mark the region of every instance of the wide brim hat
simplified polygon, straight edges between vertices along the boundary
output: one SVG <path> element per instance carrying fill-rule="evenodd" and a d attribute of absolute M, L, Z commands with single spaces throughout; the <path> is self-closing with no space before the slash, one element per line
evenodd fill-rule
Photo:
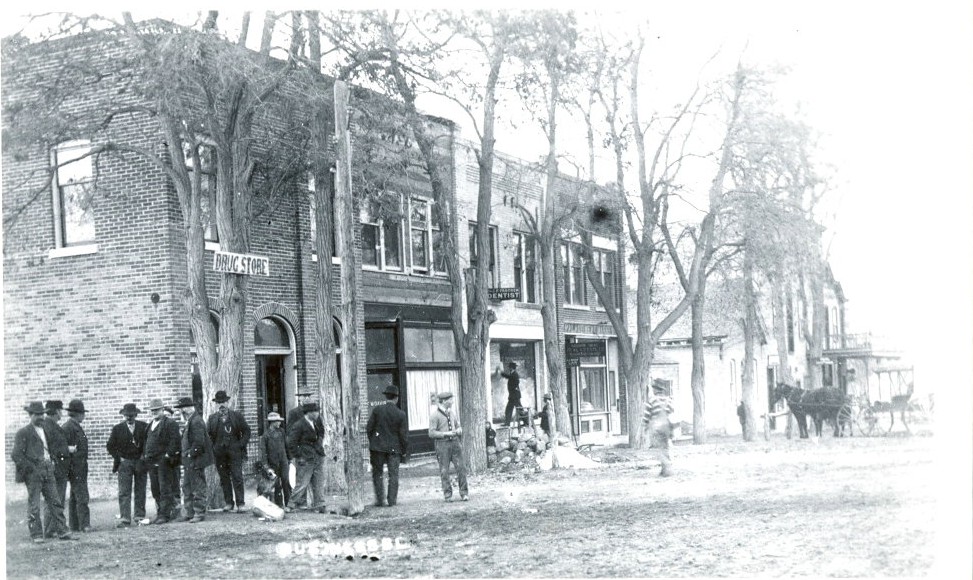
<path fill-rule="evenodd" d="M 49 412 L 57 410 L 58 411 L 63 410 L 63 402 L 60 400 L 50 400 L 45 402 L 45 410 Z"/>
<path fill-rule="evenodd" d="M 387 386 L 383 389 L 383 394 L 398 396 L 399 394 L 399 390 L 397 386 L 391 384 Z"/>
<path fill-rule="evenodd" d="M 67 410 L 69 412 L 82 413 L 86 412 L 84 405 L 82 401 L 78 399 L 70 400 Z"/>
<path fill-rule="evenodd" d="M 283 418 L 279 413 L 275 412 L 270 412 L 267 417 L 267 421 L 270 422 L 282 422 Z"/>
<path fill-rule="evenodd" d="M 28 405 L 24 407 L 24 410 L 31 414 L 45 414 L 45 409 L 43 403 L 40 401 L 31 401 Z"/>
<path fill-rule="evenodd" d="M 321 410 L 317 402 L 309 402 L 302 405 L 302 410 L 305 414 L 311 412 L 316 412 Z"/>
<path fill-rule="evenodd" d="M 551 399 L 553 398 L 551 393 L 545 393 L 543 397 L 545 399 Z"/>
<path fill-rule="evenodd" d="M 224 390 L 219 390 L 216 394 L 212 402 L 220 403 L 229 402 L 230 398 Z"/>
<path fill-rule="evenodd" d="M 437 397 L 439 401 L 443 401 L 451 399 L 453 397 L 453 393 L 451 392 L 446 391 L 444 392 L 439 393 Z"/>
<path fill-rule="evenodd" d="M 135 403 L 126 403 L 121 410 L 119 414 L 124 415 L 128 415 L 132 414 L 136 415 L 142 412 L 141 411 Z"/>
<path fill-rule="evenodd" d="M 164 408 L 165 404 L 161 399 L 155 398 L 157 399 L 153 399 L 149 402 L 148 409 L 151 411 Z"/>
<path fill-rule="evenodd" d="M 196 405 L 191 397 L 180 397 L 174 407 L 176 408 L 193 407 Z"/>

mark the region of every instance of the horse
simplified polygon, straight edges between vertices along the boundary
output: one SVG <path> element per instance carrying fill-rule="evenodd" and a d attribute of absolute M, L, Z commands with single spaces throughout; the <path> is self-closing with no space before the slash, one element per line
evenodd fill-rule
<path fill-rule="evenodd" d="M 842 424 L 851 424 L 846 412 L 844 418 L 841 412 L 846 404 L 845 397 L 839 390 L 832 388 L 825 388 L 808 390 L 778 382 L 773 394 L 773 404 L 782 399 L 786 400 L 790 410 L 794 415 L 798 425 L 801 438 L 809 438 L 806 416 L 811 416 L 815 427 L 816 436 L 821 437 L 823 423 L 826 419 L 834 425 L 834 437 L 840 437 L 842 433 Z"/>

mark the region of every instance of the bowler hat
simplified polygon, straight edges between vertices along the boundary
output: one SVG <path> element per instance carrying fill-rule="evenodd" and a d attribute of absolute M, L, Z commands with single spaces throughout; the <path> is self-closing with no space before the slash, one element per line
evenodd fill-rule
<path fill-rule="evenodd" d="M 393 384 L 388 384 L 383 391 L 383 394 L 398 396 L 399 395 L 399 391 L 398 387 Z"/>
<path fill-rule="evenodd" d="M 50 412 L 63 410 L 63 404 L 61 400 L 50 400 L 45 402 L 45 408 L 46 412 L 50 413 Z"/>
<path fill-rule="evenodd" d="M 213 401 L 217 403 L 224 403 L 230 400 L 230 398 L 224 390 L 219 390 L 216 394 Z"/>
<path fill-rule="evenodd" d="M 273 422 L 277 421 L 278 422 L 283 421 L 283 419 L 279 413 L 275 412 L 271 412 L 268 414 L 267 421 L 269 422 Z"/>
<path fill-rule="evenodd" d="M 151 400 L 148 406 L 149 410 L 152 411 L 166 407 L 164 403 L 161 399 L 156 398 Z"/>
<path fill-rule="evenodd" d="M 552 399 L 552 394 L 550 393 L 545 393 L 543 397 L 545 399 Z"/>
<path fill-rule="evenodd" d="M 439 393 L 438 396 L 439 401 L 444 401 L 452 398 L 453 397 L 453 393 L 446 391 Z"/>
<path fill-rule="evenodd" d="M 174 408 L 194 407 L 195 403 L 191 397 L 182 397 L 178 399 L 178 400 Z"/>
<path fill-rule="evenodd" d="M 314 402 L 309 402 L 302 405 L 302 410 L 305 414 L 311 412 L 316 412 L 320 410 L 318 403 Z"/>
<path fill-rule="evenodd" d="M 74 399 L 69 402 L 67 409 L 68 412 L 82 413 L 86 412 L 84 405 L 82 401 L 78 399 Z"/>
<path fill-rule="evenodd" d="M 28 405 L 24 407 L 24 410 L 31 414 L 44 414 L 45 410 L 42 401 L 31 401 Z"/>
<path fill-rule="evenodd" d="M 136 415 L 142 411 L 136 407 L 136 403 L 126 403 L 120 412 L 120 414 L 125 416 L 132 415 Z"/>

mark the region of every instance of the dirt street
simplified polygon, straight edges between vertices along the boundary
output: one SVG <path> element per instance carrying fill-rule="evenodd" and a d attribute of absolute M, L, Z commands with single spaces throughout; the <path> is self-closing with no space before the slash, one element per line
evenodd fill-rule
<path fill-rule="evenodd" d="M 650 454 L 621 447 L 597 448 L 592 454 L 603 462 L 599 468 L 522 474 L 488 473 L 471 478 L 471 502 L 443 503 L 434 464 L 420 459 L 405 470 L 398 507 L 370 508 L 358 518 L 306 513 L 290 514 L 284 522 L 268 523 L 246 514 L 213 514 L 202 524 L 179 523 L 115 530 L 116 502 L 102 499 L 93 504 L 92 521 L 97 530 L 73 542 L 50 541 L 36 546 L 28 541 L 24 504 L 18 500 L 6 506 L 8 578 L 72 576 L 80 578 L 181 577 L 211 578 L 314 577 L 483 577 L 831 576 L 852 577 L 929 575 L 934 559 L 935 518 L 933 436 L 791 440 L 776 436 L 769 442 L 746 443 L 726 437 L 701 446 L 679 444 L 674 448 L 675 476 L 661 480 Z M 154 516 L 154 504 L 149 497 L 149 516 Z"/>

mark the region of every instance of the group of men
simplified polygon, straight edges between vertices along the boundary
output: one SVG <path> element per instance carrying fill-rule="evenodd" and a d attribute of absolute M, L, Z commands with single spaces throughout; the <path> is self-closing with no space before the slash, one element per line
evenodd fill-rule
<path fill-rule="evenodd" d="M 148 404 L 152 419 L 148 422 L 137 419 L 141 411 L 135 403 L 126 403 L 119 412 L 125 419 L 113 427 L 105 447 L 113 459 L 113 473 L 117 474 L 119 515 L 116 527 L 122 528 L 137 524 L 164 524 L 175 520 L 196 523 L 206 520 L 208 494 L 205 469 L 216 464 L 225 503 L 223 511 L 247 512 L 244 491 L 243 467 L 252 430 L 241 413 L 228 407 L 229 395 L 219 390 L 213 400 L 219 407 L 205 422 L 191 397 L 182 397 L 171 408 L 158 398 Z M 88 489 L 88 441 L 82 424 L 86 414 L 83 401 L 75 399 L 67 406 L 68 419 L 60 424 L 64 409 L 61 401 L 32 401 L 25 407 L 31 422 L 17 432 L 12 457 L 16 467 L 16 481 L 25 483 L 28 491 L 28 526 L 31 540 L 39 544 L 50 538 L 77 539 L 71 532 L 91 532 Z M 271 470 L 275 480 L 271 495 L 284 510 L 309 509 L 325 512 L 324 429 L 317 403 L 300 404 L 289 416 L 286 434 L 282 427 L 283 419 L 276 411 L 268 414 L 268 429 L 260 439 L 258 466 Z M 148 479 L 157 510 L 155 520 L 146 519 L 146 484 Z M 296 486 L 292 494 L 287 472 L 292 458 L 296 469 Z M 69 520 L 65 521 L 64 506 L 68 499 Z M 178 411 L 182 417 L 182 425 L 173 415 Z M 66 497 L 68 482 L 71 486 L 70 496 Z M 46 505 L 41 518 L 41 501 Z"/>

